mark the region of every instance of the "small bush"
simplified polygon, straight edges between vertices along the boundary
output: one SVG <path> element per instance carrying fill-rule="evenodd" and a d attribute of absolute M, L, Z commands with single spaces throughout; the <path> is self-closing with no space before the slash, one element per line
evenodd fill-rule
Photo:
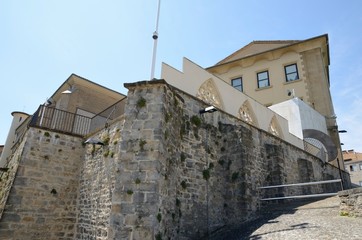
<path fill-rule="evenodd" d="M 185 189 L 186 189 L 187 185 L 185 181 L 183 180 L 181 183 L 182 188 Z"/>
<path fill-rule="evenodd" d="M 209 169 L 205 169 L 204 171 L 203 169 L 203 177 L 206 181 L 207 180 L 210 178 L 210 170 Z"/>
<path fill-rule="evenodd" d="M 145 140 L 140 140 L 139 145 L 140 148 L 143 152 L 144 149 L 144 145 L 148 142 Z"/>
<path fill-rule="evenodd" d="M 198 127 L 201 125 L 201 119 L 197 116 L 195 115 L 191 117 L 191 123 Z"/>
<path fill-rule="evenodd" d="M 127 189 L 127 194 L 130 195 L 134 194 L 133 193 L 133 191 L 129 189 L 128 191 Z"/>
<path fill-rule="evenodd" d="M 146 98 L 145 100 L 142 96 L 137 102 L 137 106 L 138 108 L 142 108 L 146 106 Z"/>
<path fill-rule="evenodd" d="M 50 133 L 48 132 L 44 132 L 44 136 L 46 137 L 50 137 Z"/>
<path fill-rule="evenodd" d="M 135 181 L 136 184 L 140 184 L 141 182 L 141 181 L 138 177 Z"/>

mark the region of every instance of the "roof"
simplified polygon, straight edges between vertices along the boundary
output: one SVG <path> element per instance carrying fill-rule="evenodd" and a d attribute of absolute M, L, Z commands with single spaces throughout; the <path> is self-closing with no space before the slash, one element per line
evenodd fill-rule
<path fill-rule="evenodd" d="M 326 34 L 304 40 L 273 40 L 253 41 L 225 58 L 214 65 L 215 66 L 221 65 L 224 64 L 241 59 L 259 54 L 278 49 L 286 47 L 311 40 L 324 37 L 326 38 L 327 45 L 328 43 L 328 36 L 329 35 Z"/>

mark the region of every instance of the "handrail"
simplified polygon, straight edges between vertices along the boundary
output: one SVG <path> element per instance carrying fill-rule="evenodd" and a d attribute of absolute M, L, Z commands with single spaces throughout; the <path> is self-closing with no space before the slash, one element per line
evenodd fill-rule
<path fill-rule="evenodd" d="M 341 179 L 337 179 L 333 180 L 318 181 L 312 182 L 298 183 L 292 184 L 276 185 L 271 186 L 257 187 L 260 189 L 277 188 L 281 187 L 298 186 L 302 186 L 311 185 L 327 183 L 340 182 L 341 182 Z"/>
<path fill-rule="evenodd" d="M 267 189 L 284 187 L 301 186 L 314 185 L 321 184 L 332 183 L 341 182 L 342 185 L 342 180 L 340 179 L 335 179 L 333 180 L 329 180 L 310 182 L 299 183 L 289 184 L 276 185 L 270 186 L 266 186 L 258 187 L 258 189 Z M 321 197 L 326 196 L 334 196 L 338 194 L 336 193 L 320 193 L 316 194 L 310 194 L 300 195 L 288 196 L 280 197 L 264 198 L 260 199 L 261 201 L 276 200 L 286 199 L 299 198 Z M 343 191 L 343 187 L 341 184 L 341 188 Z"/>
<path fill-rule="evenodd" d="M 54 108 L 55 107 L 48 107 L 44 105 L 40 105 L 38 109 L 34 114 L 28 126 L 48 129 L 54 131 L 76 135 L 83 136 L 89 133 L 90 124 L 91 122 L 91 118 L 81 115 Z"/>

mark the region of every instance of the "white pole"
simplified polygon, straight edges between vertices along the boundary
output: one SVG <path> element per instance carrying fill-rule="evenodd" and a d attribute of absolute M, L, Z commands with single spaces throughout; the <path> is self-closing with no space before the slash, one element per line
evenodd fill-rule
<path fill-rule="evenodd" d="M 154 39 L 153 54 L 152 58 L 151 75 L 151 80 L 154 79 L 155 64 L 156 58 L 157 47 L 158 33 L 158 26 L 159 22 L 160 8 L 161 0 L 159 0 L 158 3 L 158 7 L 156 23 L 156 29 L 154 33 L 153 34 L 152 38 Z"/>

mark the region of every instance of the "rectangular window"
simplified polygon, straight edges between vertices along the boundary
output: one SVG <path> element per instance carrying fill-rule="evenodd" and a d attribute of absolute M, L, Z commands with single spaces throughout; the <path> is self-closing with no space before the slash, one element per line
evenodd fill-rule
<path fill-rule="evenodd" d="M 285 69 L 285 73 L 287 83 L 288 82 L 298 80 L 299 78 L 297 67 L 297 64 L 290 64 L 292 65 L 288 65 L 284 67 Z"/>
<path fill-rule="evenodd" d="M 362 170 L 362 164 L 359 164 L 359 169 Z"/>
<path fill-rule="evenodd" d="M 258 88 L 261 88 L 270 86 L 268 71 L 265 71 L 257 73 Z"/>
<path fill-rule="evenodd" d="M 243 92 L 243 90 L 242 77 L 237 78 L 233 79 L 231 81 L 232 86 L 242 92 Z"/>

